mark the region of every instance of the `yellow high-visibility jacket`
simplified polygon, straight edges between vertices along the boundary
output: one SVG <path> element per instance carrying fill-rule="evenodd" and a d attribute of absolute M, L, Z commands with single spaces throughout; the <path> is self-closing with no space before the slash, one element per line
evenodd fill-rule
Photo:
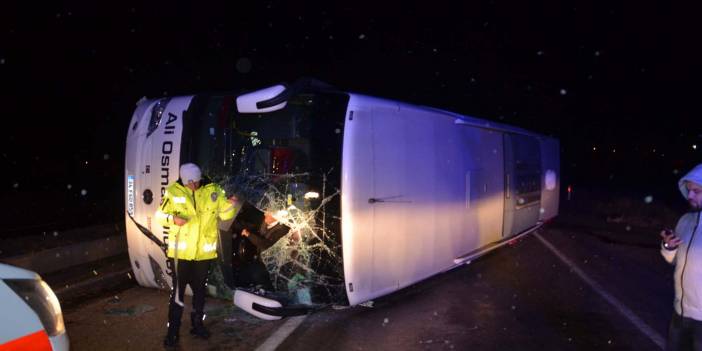
<path fill-rule="evenodd" d="M 191 260 L 198 261 L 212 259 L 217 257 L 217 248 L 218 236 L 217 219 L 229 220 L 235 217 L 235 208 L 226 198 L 224 190 L 218 184 L 210 183 L 202 186 L 194 191 L 176 182 L 168 186 L 165 193 L 160 207 L 156 215 L 157 219 L 168 232 L 167 256 L 174 258 L 177 244 L 177 260 Z M 183 226 L 177 226 L 174 222 L 175 215 L 188 220 Z"/>

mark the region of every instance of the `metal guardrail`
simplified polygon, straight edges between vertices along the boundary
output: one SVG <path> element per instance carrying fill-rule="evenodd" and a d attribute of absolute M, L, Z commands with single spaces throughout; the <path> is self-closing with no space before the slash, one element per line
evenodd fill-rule
<path fill-rule="evenodd" d="M 115 235 L 109 237 L 48 249 L 34 253 L 11 257 L 3 259 L 0 261 L 16 266 L 32 270 L 40 274 L 45 274 L 54 272 L 71 267 L 91 262 L 127 252 L 127 244 L 125 235 Z"/>

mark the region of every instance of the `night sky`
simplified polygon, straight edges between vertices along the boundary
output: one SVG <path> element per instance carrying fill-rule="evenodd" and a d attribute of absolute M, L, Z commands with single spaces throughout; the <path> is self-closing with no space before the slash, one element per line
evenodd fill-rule
<path fill-rule="evenodd" d="M 1 192 L 7 194 L 2 219 L 10 231 L 44 223 L 66 227 L 122 218 L 124 137 L 136 102 L 144 95 L 151 98 L 220 90 L 255 89 L 305 76 L 314 77 L 342 89 L 430 106 L 510 124 L 559 138 L 562 146 L 561 163 L 564 184 L 666 197 L 675 191 L 674 180 L 701 159 L 702 137 L 696 105 L 699 84 L 691 78 L 693 62 L 700 62 L 691 9 L 676 8 L 668 1 L 516 1 L 482 0 L 442 6 L 437 2 L 292 2 L 262 1 L 196 4 L 121 2 L 111 5 L 94 2 L 4 4 L 0 16 L 0 80 L 3 120 Z"/>

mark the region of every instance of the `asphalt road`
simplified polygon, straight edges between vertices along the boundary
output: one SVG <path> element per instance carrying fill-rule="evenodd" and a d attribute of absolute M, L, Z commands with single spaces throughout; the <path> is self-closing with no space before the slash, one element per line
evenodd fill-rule
<path fill-rule="evenodd" d="M 206 322 L 214 336 L 208 341 L 192 340 L 187 333 L 188 321 L 183 324 L 182 343 L 184 350 L 253 350 L 266 342 L 283 350 L 603 350 L 661 350 L 672 308 L 672 269 L 659 256 L 657 232 L 581 218 L 563 217 L 528 236 L 463 266 L 373 302 L 372 307 L 357 306 L 343 309 L 327 309 L 303 318 L 269 322 L 259 320 L 221 300 L 209 300 L 210 317 Z M 129 287 L 68 307 L 64 313 L 73 350 L 138 350 L 159 348 L 165 329 L 167 293 L 152 289 Z"/>
<path fill-rule="evenodd" d="M 282 350 L 424 350 L 657 350 L 665 338 L 667 325 L 672 309 L 672 286 L 667 279 L 669 268 L 658 256 L 657 249 L 610 243 L 594 236 L 571 232 L 563 228 L 549 228 L 537 234 L 558 250 L 573 266 L 566 264 L 533 235 L 503 248 L 468 265 L 444 274 L 376 302 L 373 308 L 358 308 L 312 315 L 280 346 Z M 589 285 L 576 271 L 584 275 L 595 287 Z M 621 312 L 622 307 L 632 313 L 628 317 Z M 640 322 L 639 327 L 630 320 L 632 316 Z"/>

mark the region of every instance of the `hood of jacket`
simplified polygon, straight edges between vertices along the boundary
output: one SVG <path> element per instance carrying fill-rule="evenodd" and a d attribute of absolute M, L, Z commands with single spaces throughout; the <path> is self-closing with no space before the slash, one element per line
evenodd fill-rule
<path fill-rule="evenodd" d="M 695 167 L 679 180 L 678 185 L 681 192 L 685 199 L 687 200 L 688 196 L 688 191 L 686 185 L 686 181 L 691 181 L 697 184 L 702 186 L 702 164 L 700 164 Z"/>

